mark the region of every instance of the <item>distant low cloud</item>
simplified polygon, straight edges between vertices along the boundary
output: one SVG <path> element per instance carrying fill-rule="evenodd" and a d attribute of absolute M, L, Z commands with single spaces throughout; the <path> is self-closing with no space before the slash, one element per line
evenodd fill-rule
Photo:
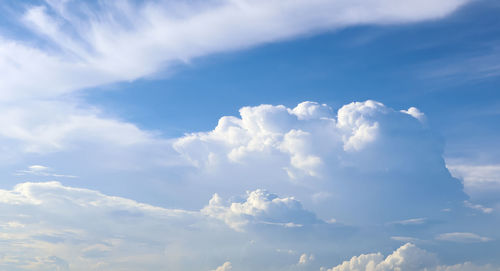
<path fill-rule="evenodd" d="M 419 248 L 411 243 L 407 243 L 396 250 L 385 258 L 381 253 L 364 254 L 357 256 L 355 256 L 339 265 L 329 269 L 322 267 L 320 271 L 357 271 L 361 270 L 380 271 L 402 271 L 404 270 L 419 271 L 489 271 L 498 270 L 498 268 L 488 265 L 477 265 L 469 262 L 453 265 L 441 265 L 436 255 Z"/>
<path fill-rule="evenodd" d="M 483 213 L 488 214 L 492 213 L 495 210 L 492 208 L 486 207 L 480 204 L 474 204 L 469 201 L 464 201 L 464 203 L 465 207 L 477 210 Z"/>
<path fill-rule="evenodd" d="M 254 223 L 271 223 L 270 227 L 280 227 L 277 232 L 287 231 L 287 224 L 300 223 L 314 223 L 318 221 L 313 213 L 304 210 L 299 202 L 291 197 L 280 198 L 273 194 L 259 190 L 250 192 L 244 203 L 233 203 L 228 207 L 216 204 L 212 198 L 209 205 L 202 210 L 192 211 L 180 209 L 170 209 L 142 203 L 126 198 L 106 195 L 94 190 L 65 186 L 58 182 L 27 182 L 18 184 L 12 190 L 0 190 L 0 208 L 2 212 L 0 219 L 0 269 L 8 271 L 15 270 L 111 270 L 161 270 L 173 267 L 177 270 L 211 270 L 209 263 L 198 260 L 202 257 L 213 258 L 239 256 L 243 251 L 249 257 L 255 257 L 264 251 L 276 253 L 277 238 L 271 236 L 255 245 L 252 236 L 261 237 L 258 229 L 246 233 L 233 230 Z M 214 270 L 221 271 L 231 270 L 232 266 L 231 262 L 226 262 Z M 237 249 L 246 244 L 255 247 L 255 251 Z M 308 254 L 306 261 L 312 261 L 314 257 Z M 254 270 L 251 266 L 243 270 Z M 258 261 L 252 266 L 260 266 Z M 314 231 L 306 234 L 316 235 Z M 216 242 L 218 249 L 213 249 Z"/>
<path fill-rule="evenodd" d="M 481 236 L 474 233 L 464 232 L 452 232 L 450 233 L 445 233 L 441 234 L 436 237 L 437 240 L 454 242 L 461 243 L 468 243 L 483 242 L 487 242 L 493 240 L 490 238 Z"/>
<path fill-rule="evenodd" d="M 19 170 L 14 173 L 14 175 L 21 176 L 31 175 L 35 176 L 50 177 L 72 178 L 76 178 L 78 176 L 63 174 L 56 173 L 50 168 L 45 166 L 39 165 L 33 165 L 26 168 L 28 169 Z"/>
<path fill-rule="evenodd" d="M 226 271 L 233 270 L 232 267 L 231 262 L 225 262 L 224 264 L 220 266 L 213 270 L 211 271 Z"/>
<path fill-rule="evenodd" d="M 359 256 L 355 256 L 339 265 L 330 269 L 322 269 L 325 271 L 344 271 L 367 270 L 385 271 L 408 270 L 422 270 L 426 268 L 436 266 L 438 262 L 436 256 L 426 251 L 421 249 L 410 243 L 407 243 L 399 248 L 390 255 L 384 258 L 384 257 L 381 253 L 363 254 Z"/>
<path fill-rule="evenodd" d="M 406 225 L 421 225 L 426 223 L 427 221 L 427 219 L 425 218 L 414 218 L 410 219 L 404 220 L 392 222 L 391 224 Z"/>

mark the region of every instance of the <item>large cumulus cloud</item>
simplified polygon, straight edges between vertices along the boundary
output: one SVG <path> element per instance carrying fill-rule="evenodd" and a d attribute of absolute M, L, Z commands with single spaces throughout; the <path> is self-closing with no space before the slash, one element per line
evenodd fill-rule
<path fill-rule="evenodd" d="M 206 176 L 212 176 L 230 187 L 243 186 L 247 183 L 258 183 L 264 187 L 287 186 L 304 187 L 302 197 L 309 193 L 310 198 L 327 205 L 331 215 L 352 221 L 399 219 L 403 216 L 425 217 L 431 212 L 437 212 L 445 208 L 450 208 L 465 199 L 460 182 L 452 177 L 446 168 L 442 157 L 443 147 L 438 137 L 431 132 L 422 113 L 415 108 L 400 111 L 392 109 L 378 102 L 369 100 L 364 102 L 354 102 L 343 106 L 335 112 L 329 106 L 312 102 L 304 102 L 293 108 L 283 106 L 263 105 L 252 107 L 243 107 L 240 111 L 240 117 L 227 116 L 221 118 L 213 131 L 188 134 L 174 142 L 174 148 Z M 273 176 L 272 180 L 265 176 Z"/>

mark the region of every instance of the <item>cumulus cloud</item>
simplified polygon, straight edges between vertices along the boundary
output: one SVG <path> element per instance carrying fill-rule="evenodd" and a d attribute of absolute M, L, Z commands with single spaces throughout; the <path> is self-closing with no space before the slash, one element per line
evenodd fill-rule
<path fill-rule="evenodd" d="M 305 265 L 314 260 L 315 258 L 313 254 L 307 255 L 309 254 L 304 253 L 302 254 L 301 254 L 299 258 L 298 265 Z"/>
<path fill-rule="evenodd" d="M 364 254 L 352 257 L 349 261 L 345 261 L 341 264 L 325 271 L 343 271 L 366 270 L 388 271 L 391 270 L 422 270 L 427 267 L 435 266 L 437 264 L 437 260 L 436 256 L 421 249 L 410 243 L 407 243 L 399 248 L 390 255 L 384 258 L 381 253 Z"/>
<path fill-rule="evenodd" d="M 415 22 L 444 17 L 464 4 L 468 0 L 424 1 L 407 1 L 404 5 L 399 1 L 328 1 L 324 0 L 283 2 L 277 1 L 171 1 L 137 2 L 129 1 L 88 3 L 56 0 L 26 7 L 17 7 L 13 10 L 26 9 L 22 14 L 15 14 L 16 21 L 7 16 L 15 25 L 20 17 L 20 27 L 24 27 L 29 35 L 23 37 L 9 38 L 0 35 L 0 67 L 3 72 L 0 76 L 1 101 L 33 97 L 52 97 L 83 88 L 121 81 L 128 81 L 150 75 L 168 66 L 212 53 L 239 49 L 310 33 L 362 24 L 386 24 Z"/>
<path fill-rule="evenodd" d="M 478 270 L 484 271 L 489 270 L 499 270 L 490 265 L 477 265 L 469 262 L 453 265 L 441 265 L 435 255 L 417 247 L 413 244 L 407 243 L 396 250 L 391 254 L 384 258 L 384 256 L 380 253 L 364 254 L 352 257 L 349 261 L 345 261 L 339 265 L 329 269 L 321 268 L 322 271 L 355 271 L 362 270 L 385 271 L 401 271 L 405 270 L 420 271 L 442 271 L 461 270 L 465 271 Z"/>
<path fill-rule="evenodd" d="M 289 164 L 286 170 L 292 179 L 298 172 L 312 176 L 320 176 L 325 156 L 330 152 L 337 152 L 339 156 L 344 156 L 361 151 L 376 143 L 377 139 L 392 135 L 384 134 L 385 130 L 395 128 L 387 120 L 400 121 L 407 133 L 424 131 L 422 127 L 408 119 L 404 119 L 398 112 L 386 107 L 381 103 L 369 100 L 365 102 L 355 102 L 346 105 L 339 109 L 336 118 L 328 105 L 311 102 L 302 102 L 293 109 L 282 106 L 263 105 L 254 107 L 244 107 L 240 109 L 241 118 L 227 116 L 220 119 L 218 125 L 213 131 L 206 133 L 193 133 L 179 139 L 174 145 L 176 150 L 187 157 L 193 164 L 199 167 L 208 166 L 223 160 L 231 162 L 241 162 L 246 157 L 256 153 L 264 153 L 268 154 L 278 152 L 289 156 Z M 388 127 L 380 127 L 382 121 Z"/>
<path fill-rule="evenodd" d="M 240 108 L 240 117 L 226 116 L 221 118 L 214 130 L 208 132 L 192 133 L 178 139 L 173 144 L 174 149 L 205 176 L 216 176 L 218 181 L 223 181 L 227 189 L 238 184 L 230 179 L 253 182 L 270 187 L 276 182 L 283 188 L 283 175 L 295 184 L 307 187 L 314 202 L 329 205 L 329 216 L 346 220 L 354 217 L 367 219 L 400 219 L 404 215 L 427 216 L 430 208 L 437 212 L 454 204 L 462 205 L 465 196 L 459 181 L 451 177 L 444 164 L 442 156 L 443 149 L 442 142 L 422 123 L 414 116 L 387 107 L 379 102 L 369 100 L 364 102 L 354 102 L 343 106 L 335 112 L 328 105 L 311 102 L 302 102 L 294 108 L 288 108 L 282 105 L 264 105 Z M 275 180 L 259 183 L 259 172 L 264 172 L 269 176 L 276 176 Z M 396 210 L 403 203 L 406 209 Z M 351 206 L 348 211 L 341 206 Z M 384 212 L 389 207 L 393 213 Z"/>
<path fill-rule="evenodd" d="M 231 262 L 225 262 L 224 264 L 220 266 L 213 270 L 211 271 L 227 271 L 232 270 L 232 267 Z"/>
<path fill-rule="evenodd" d="M 209 202 L 201 211 L 205 215 L 224 221 L 230 227 L 238 231 L 242 231 L 246 225 L 250 223 L 257 224 L 266 224 L 287 227 L 301 227 L 305 224 L 318 223 L 322 222 L 312 213 L 302 208 L 302 204 L 292 197 L 281 198 L 274 194 L 259 189 L 254 191 L 248 191 L 246 200 L 243 202 L 232 202 L 229 206 L 225 206 L 221 197 L 215 194 Z"/>
<path fill-rule="evenodd" d="M 427 217 L 429 209 L 442 210 L 457 200 L 462 206 L 464 198 L 459 182 L 449 176 L 442 158 L 442 145 L 429 129 L 412 116 L 387 107 L 380 102 L 370 101 L 348 103 L 335 112 L 329 105 L 312 102 L 302 102 L 293 109 L 283 106 L 264 105 L 241 108 L 239 117 L 223 116 L 213 131 L 189 134 L 173 140 L 166 139 L 151 131 L 145 131 L 130 123 L 107 117 L 101 110 L 57 101 L 29 102 L 30 106 L 22 109 L 16 106 L 5 106 L 7 114 L 0 116 L 0 124 L 6 128 L 0 131 L 0 140 L 3 151 L 0 157 L 5 163 L 16 161 L 18 157 L 28 154 L 79 153 L 70 157 L 74 164 L 95 162 L 98 167 L 128 170 L 191 164 L 199 169 L 191 172 L 186 178 L 203 180 L 203 185 L 236 194 L 244 190 L 262 187 L 274 191 L 282 191 L 300 197 L 301 201 L 309 199 L 317 206 L 329 206 L 322 209 L 324 217 L 334 217 L 340 221 L 355 222 L 359 221 L 384 222 L 399 220 L 410 215 L 417 217 Z M 283 223 L 289 227 L 300 227 L 302 223 L 290 221 L 262 221 L 268 223 Z M 46 170 L 37 170 L 37 174 L 47 174 Z M 381 212 L 390 207 L 394 212 Z M 350 212 L 342 206 L 350 206 Z M 179 154 L 185 159 L 179 161 Z"/>
<path fill-rule="evenodd" d="M 436 238 L 437 240 L 454 242 L 461 243 L 467 243 L 486 242 L 490 241 L 493 239 L 487 237 L 483 237 L 478 235 L 474 233 L 464 232 L 450 232 L 452 233 L 447 233 L 439 234 Z"/>

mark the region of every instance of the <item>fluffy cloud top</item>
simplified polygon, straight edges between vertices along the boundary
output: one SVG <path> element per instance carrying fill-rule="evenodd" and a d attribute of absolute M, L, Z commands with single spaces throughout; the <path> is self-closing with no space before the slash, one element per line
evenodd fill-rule
<path fill-rule="evenodd" d="M 413 22 L 443 17 L 462 6 L 468 0 L 422 1 L 383 1 L 379 0 L 361 1 L 330 1 L 324 0 L 283 2 L 279 1 L 152 1 L 142 2 L 129 1 L 88 3 L 58 0 L 48 0 L 41 4 L 34 6 L 12 8 L 12 10 L 26 9 L 23 14 L 15 14 L 14 24 L 18 23 L 17 18 L 21 18 L 20 26 L 26 29 L 26 36 L 15 39 L 0 36 L 0 69 L 5 72 L 0 75 L 1 101 L 34 97 L 52 97 L 83 88 L 121 81 L 128 81 L 153 74 L 166 66 L 208 54 L 239 49 L 323 30 L 340 28 L 360 24 L 384 24 Z"/>
<path fill-rule="evenodd" d="M 386 271 L 409 270 L 422 270 L 427 267 L 436 266 L 437 260 L 435 256 L 421 249 L 410 243 L 407 243 L 385 258 L 380 253 L 368 254 L 363 254 L 359 256 L 355 256 L 348 261 L 345 261 L 341 264 L 326 271 L 346 271 L 363 270 Z"/>
<path fill-rule="evenodd" d="M 320 222 L 313 213 L 304 210 L 300 202 L 292 197 L 282 198 L 263 190 L 256 190 L 247 193 L 247 198 L 243 203 L 235 202 L 231 203 L 230 206 L 224 206 L 221 198 L 216 193 L 212 198 L 207 206 L 202 209 L 202 213 L 221 220 L 233 229 L 241 231 L 248 223 L 255 223 L 268 224 L 289 227 L 301 227 L 305 224 L 318 223 Z"/>
<path fill-rule="evenodd" d="M 454 270 L 459 271 L 480 271 L 499 270 L 489 265 L 480 266 L 467 262 L 450 266 L 444 265 L 440 265 L 438 260 L 435 255 L 417 247 L 414 244 L 408 243 L 399 248 L 391 254 L 384 258 L 384 257 L 381 253 L 363 254 L 359 256 L 355 256 L 339 265 L 329 269 L 321 268 L 322 271 L 359 271 L 361 270 L 372 271 L 450 271 Z"/>
<path fill-rule="evenodd" d="M 264 105 L 253 107 L 243 107 L 240 111 L 241 118 L 227 116 L 220 119 L 216 128 L 211 132 L 190 134 L 178 140 L 174 146 L 178 152 L 185 155 L 193 164 L 200 167 L 211 166 L 219 161 L 240 162 L 247 157 L 257 153 L 273 154 L 282 153 L 289 156 L 289 164 L 286 170 L 291 178 L 302 175 L 321 176 L 325 160 L 334 153 L 341 158 L 334 162 L 347 166 L 366 169 L 365 164 L 358 166 L 360 161 L 351 161 L 353 157 L 360 158 L 356 153 L 387 143 L 385 151 L 393 150 L 392 146 L 410 148 L 406 141 L 416 141 L 414 135 L 425 136 L 420 142 L 415 142 L 427 152 L 431 148 L 439 148 L 440 146 L 425 146 L 434 143 L 423 126 L 412 118 L 386 107 L 381 103 L 369 100 L 365 102 L 354 102 L 340 108 L 335 116 L 332 110 L 326 105 L 313 102 L 303 102 L 292 109 L 281 106 Z M 402 161 L 393 155 L 404 155 L 400 153 L 378 153 L 381 164 L 370 166 L 378 166 L 378 170 L 400 167 L 402 171 L 405 167 L 420 166 L 411 160 L 420 153 L 414 153 Z M 433 154 L 430 159 L 437 159 Z M 406 133 L 401 135 L 396 133 Z"/>

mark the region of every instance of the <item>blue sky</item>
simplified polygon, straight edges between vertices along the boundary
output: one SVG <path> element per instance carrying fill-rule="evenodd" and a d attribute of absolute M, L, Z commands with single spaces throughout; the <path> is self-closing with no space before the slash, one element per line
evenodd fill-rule
<path fill-rule="evenodd" d="M 50 0 L 1 3 L 0 28 L 0 106 L 2 110 L 0 140 L 0 210 L 0 265 L 2 270 L 390 270 L 500 270 L 500 224 L 500 97 L 497 90 L 500 82 L 500 5 L 494 1 L 322 1 L 153 1 L 87 2 Z"/>

